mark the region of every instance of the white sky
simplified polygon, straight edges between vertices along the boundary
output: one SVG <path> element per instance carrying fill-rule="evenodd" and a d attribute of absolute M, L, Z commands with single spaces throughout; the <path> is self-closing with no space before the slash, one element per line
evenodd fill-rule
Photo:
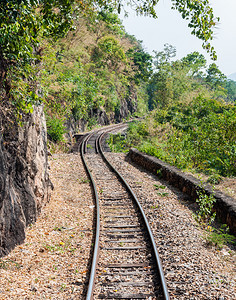
<path fill-rule="evenodd" d="M 175 46 L 177 51 L 177 58 L 180 58 L 194 51 L 197 51 L 203 54 L 208 59 L 208 63 L 212 63 L 206 51 L 201 48 L 202 41 L 191 35 L 190 30 L 187 25 L 187 21 L 182 19 L 180 14 L 176 11 L 171 9 L 171 0 L 160 0 L 156 8 L 158 19 L 136 16 L 133 11 L 130 12 L 128 18 L 123 18 L 123 23 L 128 33 L 134 35 L 138 40 L 142 40 L 145 50 L 152 54 L 152 50 L 162 51 L 165 43 Z M 211 6 L 213 7 L 215 16 L 220 16 L 220 22 L 217 26 L 212 44 L 215 48 L 218 58 L 216 62 L 220 69 L 226 76 L 236 72 L 236 0 L 211 0 Z"/>

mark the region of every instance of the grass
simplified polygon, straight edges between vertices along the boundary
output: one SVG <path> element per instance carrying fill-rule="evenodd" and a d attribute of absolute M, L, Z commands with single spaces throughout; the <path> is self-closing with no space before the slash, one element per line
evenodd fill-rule
<path fill-rule="evenodd" d="M 165 189 L 167 187 L 163 185 L 154 184 L 155 189 L 157 190 L 161 189 Z"/>
<path fill-rule="evenodd" d="M 205 238 L 209 246 L 210 245 L 215 247 L 218 249 L 222 249 L 224 245 L 229 245 L 236 246 L 236 238 L 234 235 L 230 235 L 229 232 L 229 228 L 226 224 L 222 224 L 220 228 L 219 229 L 209 226 L 207 227 L 207 231 L 208 233 L 206 237 Z"/>
<path fill-rule="evenodd" d="M 20 264 L 12 260 L 8 259 L 4 260 L 0 259 L 0 269 L 8 270 L 12 266 L 16 267 L 18 269 L 21 267 Z"/>
<path fill-rule="evenodd" d="M 79 180 L 79 183 L 89 183 L 90 181 L 90 180 L 86 178 L 77 179 Z"/>
<path fill-rule="evenodd" d="M 168 196 L 168 192 L 157 192 L 157 194 L 163 197 L 164 197 Z"/>

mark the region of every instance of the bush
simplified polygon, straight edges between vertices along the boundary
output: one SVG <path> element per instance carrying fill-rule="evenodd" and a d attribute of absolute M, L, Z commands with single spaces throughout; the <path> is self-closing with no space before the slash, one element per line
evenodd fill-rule
<path fill-rule="evenodd" d="M 127 142 L 124 135 L 120 133 L 116 134 L 110 134 L 109 137 L 108 141 L 107 141 L 112 152 L 128 152 Z"/>
<path fill-rule="evenodd" d="M 64 138 L 63 136 L 66 132 L 65 127 L 63 123 L 63 120 L 59 119 L 55 117 L 50 118 L 49 116 L 47 119 L 47 131 L 49 136 L 52 141 L 56 142 L 60 142 L 64 140 Z"/>
<path fill-rule="evenodd" d="M 146 120 L 140 121 L 131 125 L 128 131 L 127 139 L 130 145 L 134 146 L 148 154 L 153 155 L 181 169 L 192 169 L 209 175 L 218 174 L 211 178 L 213 183 L 218 183 L 221 176 L 236 176 L 236 130 L 236 106 L 225 103 L 215 100 L 198 97 L 187 106 L 182 104 L 173 105 L 167 109 L 159 109 L 153 112 Z"/>
<path fill-rule="evenodd" d="M 222 249 L 224 245 L 230 244 L 231 245 L 236 245 L 236 241 L 235 236 L 229 234 L 229 228 L 226 224 L 222 224 L 220 228 L 219 229 L 208 226 L 207 229 L 209 233 L 206 237 L 207 242 L 211 245 L 214 245 L 216 248 L 221 249 Z"/>

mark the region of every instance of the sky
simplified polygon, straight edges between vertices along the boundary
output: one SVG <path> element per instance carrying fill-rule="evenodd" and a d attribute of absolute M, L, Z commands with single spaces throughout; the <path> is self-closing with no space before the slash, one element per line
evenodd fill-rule
<path fill-rule="evenodd" d="M 201 53 L 207 58 L 208 64 L 212 63 L 209 56 L 206 51 L 201 48 L 202 41 L 191 34 L 191 30 L 187 25 L 187 21 L 182 19 L 180 14 L 176 11 L 171 9 L 171 0 L 159 0 L 156 10 L 159 19 L 155 19 L 147 17 L 136 16 L 134 12 L 129 10 L 129 15 L 127 18 L 121 17 L 126 30 L 130 34 L 135 36 L 138 40 L 142 40 L 144 49 L 151 54 L 153 50 L 162 51 L 165 43 L 167 43 L 176 47 L 177 53 L 176 59 L 181 58 L 194 51 L 197 51 Z M 211 5 L 213 8 L 215 16 L 220 17 L 220 21 L 214 31 L 214 38 L 212 42 L 217 54 L 218 58 L 216 62 L 222 72 L 227 76 L 236 72 L 236 0 L 211 0 Z"/>

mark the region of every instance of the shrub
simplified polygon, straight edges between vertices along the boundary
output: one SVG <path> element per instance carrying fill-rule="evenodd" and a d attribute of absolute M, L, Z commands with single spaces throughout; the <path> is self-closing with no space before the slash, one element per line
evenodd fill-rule
<path fill-rule="evenodd" d="M 236 106 L 211 99 L 205 99 L 202 97 L 198 97 L 187 106 L 183 104 L 173 105 L 167 109 L 159 109 L 150 114 L 147 119 L 131 125 L 128 131 L 127 140 L 129 140 L 129 144 L 134 146 L 148 154 L 153 155 L 181 169 L 194 169 L 209 175 L 218 174 L 211 178 L 212 183 L 218 183 L 220 180 L 220 176 L 236 176 L 236 133 L 235 129 L 236 125 Z"/>
<path fill-rule="evenodd" d="M 236 241 L 235 236 L 229 234 L 229 228 L 226 224 L 222 224 L 220 228 L 218 229 L 208 226 L 207 229 L 209 233 L 206 237 L 207 242 L 211 245 L 213 245 L 217 248 L 220 249 L 224 248 L 222 247 L 227 244 L 236 245 Z"/>
<path fill-rule="evenodd" d="M 204 192 L 203 191 L 203 184 L 201 183 L 197 192 L 198 196 L 198 199 L 196 199 L 197 204 L 198 202 L 199 208 L 197 212 L 197 221 L 205 223 L 210 224 L 214 221 L 216 213 L 214 211 L 213 213 L 213 208 L 214 204 L 216 201 L 213 194 L 209 195 L 209 196 Z"/>
<path fill-rule="evenodd" d="M 63 120 L 59 119 L 55 117 L 48 117 L 47 120 L 47 130 L 48 134 L 52 141 L 56 142 L 60 142 L 64 140 L 64 138 L 63 136 L 66 132 L 65 127 L 63 123 Z"/>

